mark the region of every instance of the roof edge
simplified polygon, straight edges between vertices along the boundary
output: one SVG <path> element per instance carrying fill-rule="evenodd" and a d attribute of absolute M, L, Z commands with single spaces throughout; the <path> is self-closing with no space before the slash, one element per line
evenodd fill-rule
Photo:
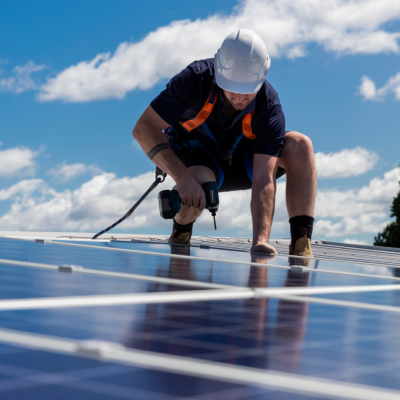
<path fill-rule="evenodd" d="M 373 250 L 391 252 L 400 253 L 400 248 L 388 247 L 381 246 L 365 245 L 354 244 L 338 242 L 334 242 L 330 241 L 320 240 L 321 244 L 336 246 L 352 248 L 357 248 L 369 250 Z"/>

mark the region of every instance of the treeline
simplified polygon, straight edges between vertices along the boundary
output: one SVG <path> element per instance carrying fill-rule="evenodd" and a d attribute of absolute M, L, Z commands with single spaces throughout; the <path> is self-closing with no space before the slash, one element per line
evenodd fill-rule
<path fill-rule="evenodd" d="M 395 218 L 395 220 L 386 226 L 382 232 L 377 235 L 374 239 L 374 245 L 376 246 L 395 247 L 400 248 L 400 190 L 397 196 L 393 200 L 390 210 L 391 212 L 390 216 Z"/>

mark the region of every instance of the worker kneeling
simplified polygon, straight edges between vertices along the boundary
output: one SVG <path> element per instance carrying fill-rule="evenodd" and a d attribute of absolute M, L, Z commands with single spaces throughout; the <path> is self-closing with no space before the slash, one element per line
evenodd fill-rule
<path fill-rule="evenodd" d="M 201 185 L 207 182 L 216 182 L 219 192 L 252 189 L 251 209 L 253 225 L 253 241 L 251 251 L 271 253 L 277 252 L 268 242 L 273 218 L 277 179 L 287 173 L 286 195 L 292 241 L 289 250 L 292 255 L 312 256 L 310 240 L 312 233 L 317 180 L 312 142 L 308 137 L 297 132 L 285 132 L 285 119 L 277 93 L 265 78 L 270 66 L 270 60 L 264 42 L 254 31 L 242 29 L 226 37 L 213 58 L 196 61 L 172 78 L 165 89 L 149 105 L 138 121 L 133 131 L 134 137 L 153 162 L 174 179 L 181 204 L 180 212 L 175 215 L 170 243 L 190 244 L 193 223 L 206 206 L 205 193 Z"/>

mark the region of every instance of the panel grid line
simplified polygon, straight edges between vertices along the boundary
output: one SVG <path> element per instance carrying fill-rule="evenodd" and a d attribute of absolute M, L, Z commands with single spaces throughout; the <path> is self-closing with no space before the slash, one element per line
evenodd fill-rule
<path fill-rule="evenodd" d="M 139 250 L 127 249 L 123 249 L 108 247 L 102 247 L 90 245 L 86 245 L 75 243 L 67 243 L 59 241 L 52 241 L 47 244 L 51 244 L 69 246 L 84 247 L 97 249 L 114 251 L 131 252 L 139 254 L 156 255 L 160 255 L 172 257 L 183 258 L 189 257 L 193 259 L 203 260 L 210 261 L 214 261 L 229 262 L 237 264 L 243 264 L 243 262 L 236 261 L 230 260 L 220 260 L 208 258 L 198 257 L 192 256 L 174 255 L 156 252 L 143 251 Z M 294 256 L 289 257 L 294 259 L 309 260 L 320 260 L 314 257 Z M 289 267 L 278 265 L 268 264 L 271 266 L 277 268 L 289 268 Z M 285 257 L 286 259 L 290 255 L 277 254 L 273 254 L 273 256 Z M 253 253 L 255 254 L 266 255 L 265 253 Z M 399 264 L 396 268 L 400 268 Z M 389 266 L 395 268 L 397 266 Z M 245 262 L 247 264 L 251 264 L 249 263 Z M 370 264 L 377 265 L 372 263 Z"/>
<path fill-rule="evenodd" d="M 162 253 L 128 249 L 106 248 L 95 246 L 76 244 L 51 242 L 51 243 L 60 245 L 73 246 L 103 250 L 125 252 L 136 254 L 153 255 L 162 257 L 182 259 L 204 261 L 218 262 L 239 265 L 276 268 L 281 269 L 289 270 L 293 267 L 281 265 L 257 263 L 249 261 L 237 261 L 233 260 L 219 259 L 173 254 Z M 400 281 L 400 277 L 384 276 L 369 274 L 365 274 L 341 271 L 314 269 L 308 269 L 305 267 L 301 267 L 309 273 L 324 273 L 341 275 L 356 276 L 377 279 L 395 281 Z"/>
<path fill-rule="evenodd" d="M 161 277 L 156 277 L 137 274 L 113 272 L 113 271 L 98 270 L 81 267 L 74 272 L 72 268 L 73 273 L 81 273 L 94 275 L 107 276 L 128 279 L 141 280 L 162 283 L 173 285 L 177 285 L 202 288 L 217 289 L 244 290 L 245 287 L 231 285 L 217 284 L 206 282 L 202 282 L 190 280 L 177 279 Z M 4 259 L 0 259 L 0 264 L 12 265 L 26 267 L 38 268 L 59 271 L 59 265 L 29 262 Z"/>
<path fill-rule="evenodd" d="M 13 310 L 40 309 L 80 307 L 109 306 L 132 304 L 142 304 L 203 301 L 243 299 L 269 297 L 291 300 L 292 297 L 304 295 L 321 294 L 367 292 L 400 290 L 400 285 L 361 285 L 359 286 L 315 287 L 266 288 L 268 289 L 248 288 L 243 288 L 243 290 L 211 289 L 207 290 L 145 293 L 130 294 L 79 296 L 34 298 L 6 300 L 0 300 L 0 311 Z M 336 301 L 331 300 L 324 304 L 341 305 L 352 304 L 352 307 L 365 308 L 378 310 L 380 308 L 385 311 L 399 312 L 400 308 L 398 307 L 370 305 L 363 303 Z M 308 302 L 312 302 L 311 298 Z"/>
<path fill-rule="evenodd" d="M 4 278 L 0 303 L 0 351 L 14 350 L 2 360 L 5 370 L 0 389 L 14 396 L 19 387 L 25 392 L 40 390 L 24 388 L 24 381 L 47 385 L 56 385 L 59 392 L 86 390 L 91 397 L 101 393 L 120 398 L 145 398 L 154 400 L 211 398 L 218 399 L 218 388 L 237 386 L 250 390 L 248 396 L 275 396 L 284 395 L 295 398 L 299 395 L 318 398 L 370 400 L 400 398 L 400 384 L 396 378 L 400 354 L 399 318 L 392 314 L 400 313 L 400 256 L 380 256 L 379 249 L 367 260 L 368 252 L 313 244 L 314 261 L 288 256 L 283 241 L 276 246 L 280 258 L 262 257 L 260 253 L 249 254 L 249 245 L 222 240 L 220 247 L 205 242 L 202 249 L 185 246 L 177 249 L 161 242 L 159 246 L 144 244 L 60 241 L 53 236 L 52 241 L 41 239 L 34 243 L 0 240 L 4 258 L 0 259 L 0 273 Z M 63 366 L 100 365 L 97 361 L 110 362 L 116 367 L 135 370 L 135 376 L 122 373 L 110 378 L 68 377 Z M 7 374 L 7 364 L 34 367 L 37 355 L 53 363 L 27 377 Z M 179 374 L 171 379 L 188 383 L 188 388 L 163 387 L 164 373 Z M 207 394 L 189 384 L 208 378 Z M 56 353 L 92 359 L 97 362 L 71 360 Z M 230 398 L 240 398 L 240 390 L 230 389 L 225 394 Z M 82 263 L 86 268 L 76 265 L 55 265 L 59 262 Z M 54 354 L 33 353 L 30 348 Z M 6 258 L 16 258 L 38 262 L 19 261 Z M 52 392 L 53 388 L 42 388 L 43 392 Z"/>
<path fill-rule="evenodd" d="M 400 263 L 395 264 L 391 263 L 383 262 L 378 259 L 372 262 L 368 260 L 363 260 L 351 259 L 343 257 L 336 257 L 336 258 L 319 254 L 323 250 L 317 248 L 313 249 L 316 256 L 310 257 L 298 256 L 278 253 L 273 256 L 279 257 L 310 260 L 346 263 L 365 265 L 371 265 L 392 268 L 396 268 L 400 269 Z M 212 246 L 211 249 L 249 253 L 250 248 L 242 248 L 222 246 Z M 85 245 L 74 243 L 67 243 L 59 241 L 61 240 L 68 240 L 69 237 L 63 239 L 56 238 L 46 239 L 46 244 L 56 244 L 82 246 L 89 246 L 91 245 Z M 19 236 L 0 236 L 0 238 L 15 240 L 34 242 L 36 239 L 28 236 L 25 237 Z M 168 243 L 163 241 L 159 242 L 142 240 L 138 240 L 133 243 L 155 244 L 168 245 Z M 379 254 L 379 250 L 374 250 L 380 258 L 383 258 L 388 261 L 393 261 L 382 250 Z M 110 243 L 115 242 L 130 243 L 133 241 L 116 240 L 112 239 L 104 240 L 100 241 Z M 104 250 L 130 251 L 128 249 L 108 248 L 101 248 Z M 200 244 L 193 243 L 190 247 L 200 247 Z M 328 247 L 328 245 L 322 244 L 312 244 L 315 246 L 321 246 Z M 357 248 L 357 252 L 366 252 L 366 250 Z M 345 253 L 350 251 L 346 248 L 342 252 Z M 341 246 L 334 246 L 330 245 L 331 248 L 339 247 Z M 398 257 L 398 253 L 393 253 L 394 256 Z M 82 241 L 86 241 L 91 242 L 91 240 L 86 240 L 82 239 Z M 91 246 L 92 247 L 100 248 L 100 246 Z M 280 245 L 277 246 L 279 250 Z M 73 241 L 75 240 L 71 239 L 69 240 Z"/>
<path fill-rule="evenodd" d="M 327 299 L 316 297 L 306 297 L 291 295 L 270 295 L 269 297 L 291 301 L 316 304 L 336 306 L 365 309 L 369 310 L 378 311 L 389 312 L 400 313 L 400 307 L 381 305 L 377 304 L 348 301 L 341 300 Z"/>
<path fill-rule="evenodd" d="M 355 384 L 282 372 L 268 371 L 255 368 L 239 366 L 178 356 L 166 355 L 147 351 L 127 349 L 119 344 L 95 341 L 82 342 L 35 334 L 28 334 L 24 332 L 0 329 L 0 342 L 47 351 L 69 354 L 87 358 L 92 358 L 104 361 L 132 365 L 191 376 L 244 384 L 253 386 L 270 388 L 292 393 L 319 396 L 334 399 L 371 400 L 398 400 L 400 391 L 384 389 L 366 385 Z"/>

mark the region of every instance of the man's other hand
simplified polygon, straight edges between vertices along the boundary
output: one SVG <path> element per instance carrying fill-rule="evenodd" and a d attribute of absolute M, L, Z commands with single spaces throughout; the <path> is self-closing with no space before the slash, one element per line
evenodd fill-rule
<path fill-rule="evenodd" d="M 188 174 L 185 180 L 180 182 L 176 184 L 175 188 L 178 192 L 182 205 L 185 205 L 189 208 L 194 207 L 200 211 L 204 210 L 206 205 L 205 194 L 203 188 L 191 174 Z"/>
<path fill-rule="evenodd" d="M 267 243 L 255 243 L 257 244 L 253 244 L 252 248 L 250 250 L 251 252 L 268 253 L 273 253 L 277 254 L 277 252 L 275 248 Z"/>

